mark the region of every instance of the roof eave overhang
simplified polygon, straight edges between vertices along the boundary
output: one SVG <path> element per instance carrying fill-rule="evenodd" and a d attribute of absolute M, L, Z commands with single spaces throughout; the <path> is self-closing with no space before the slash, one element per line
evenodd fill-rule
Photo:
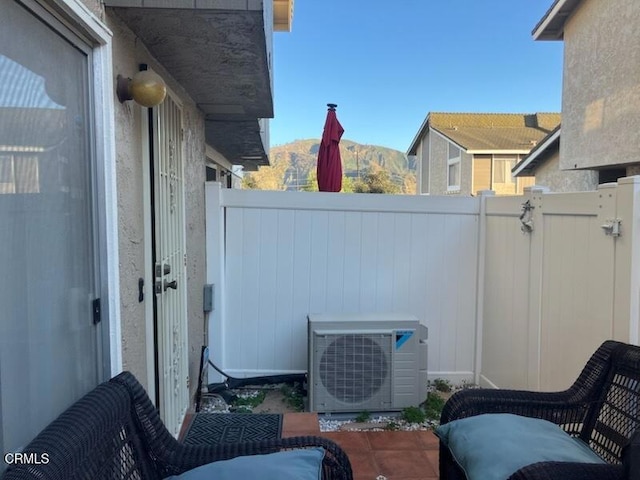
<path fill-rule="evenodd" d="M 527 154 L 531 151 L 528 149 L 508 149 L 495 148 L 491 149 L 470 149 L 466 151 L 466 153 L 475 155 L 488 154 Z"/>
<path fill-rule="evenodd" d="M 535 170 L 550 150 L 551 147 L 559 141 L 561 133 L 561 128 L 558 127 L 550 134 L 533 150 L 531 151 L 529 155 L 516 164 L 512 170 L 512 176 L 531 176 L 535 174 Z"/>
<path fill-rule="evenodd" d="M 273 13 L 268 2 L 260 0 L 217 0 L 213 2 L 188 0 L 104 0 L 105 5 L 113 10 L 144 44 L 156 59 L 190 96 L 204 113 L 208 132 L 212 125 L 222 126 L 228 134 L 230 125 L 238 128 L 231 137 L 223 135 L 207 135 L 207 142 L 234 162 L 243 157 L 256 158 L 243 164 L 250 170 L 255 165 L 269 163 L 263 146 L 261 152 L 256 151 L 260 134 L 255 134 L 259 118 L 272 118 L 274 114 L 269 52 Z M 240 140 L 243 135 L 247 136 L 244 146 Z M 134 72 L 114 72 L 129 76 Z"/>
<path fill-rule="evenodd" d="M 255 171 L 260 166 L 269 166 L 269 159 L 263 141 L 263 136 L 259 122 L 255 120 L 237 121 L 207 120 L 205 124 L 205 135 L 206 143 L 212 146 L 233 165 L 242 165 L 245 171 Z"/>
<path fill-rule="evenodd" d="M 567 20 L 573 13 L 581 0 L 555 0 L 553 4 L 534 28 L 532 34 L 535 40 L 563 40 L 564 34 L 564 28 Z"/>
<path fill-rule="evenodd" d="M 416 155 L 418 147 L 427 131 L 429 126 L 429 115 L 427 115 L 421 125 L 418 131 L 412 141 L 409 148 L 405 153 L 409 156 Z"/>

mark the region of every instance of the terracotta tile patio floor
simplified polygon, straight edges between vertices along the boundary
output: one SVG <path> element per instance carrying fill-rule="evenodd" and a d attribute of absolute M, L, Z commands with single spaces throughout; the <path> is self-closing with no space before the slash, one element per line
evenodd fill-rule
<path fill-rule="evenodd" d="M 381 474 L 389 480 L 431 480 L 438 479 L 438 440 L 432 432 L 422 431 L 346 432 L 320 432 L 317 413 L 284 413 L 282 437 L 302 435 L 316 435 L 328 438 L 339 444 L 349 456 L 354 475 L 354 480 L 374 480 Z"/>

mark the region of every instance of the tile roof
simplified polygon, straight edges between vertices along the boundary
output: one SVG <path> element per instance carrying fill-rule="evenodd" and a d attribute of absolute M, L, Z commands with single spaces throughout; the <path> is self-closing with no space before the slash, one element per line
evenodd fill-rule
<path fill-rule="evenodd" d="M 529 151 L 541 140 L 560 123 L 560 113 L 513 114 L 477 113 L 451 113 L 431 112 L 428 117 L 429 126 L 459 145 L 468 151 Z"/>

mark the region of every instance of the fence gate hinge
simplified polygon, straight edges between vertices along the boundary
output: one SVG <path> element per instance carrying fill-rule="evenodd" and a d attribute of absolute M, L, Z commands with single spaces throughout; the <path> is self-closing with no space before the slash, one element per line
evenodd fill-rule
<path fill-rule="evenodd" d="M 610 219 L 605 222 L 601 227 L 604 231 L 605 235 L 609 235 L 613 237 L 617 237 L 621 236 L 621 226 L 622 220 L 615 218 L 617 219 Z"/>

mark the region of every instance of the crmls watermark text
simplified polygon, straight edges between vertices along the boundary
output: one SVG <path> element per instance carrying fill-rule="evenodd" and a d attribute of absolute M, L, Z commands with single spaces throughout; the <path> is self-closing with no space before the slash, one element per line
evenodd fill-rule
<path fill-rule="evenodd" d="M 16 452 L 14 453 L 6 453 L 4 456 L 4 462 L 7 464 L 42 465 L 49 463 L 49 453 L 28 453 Z"/>

